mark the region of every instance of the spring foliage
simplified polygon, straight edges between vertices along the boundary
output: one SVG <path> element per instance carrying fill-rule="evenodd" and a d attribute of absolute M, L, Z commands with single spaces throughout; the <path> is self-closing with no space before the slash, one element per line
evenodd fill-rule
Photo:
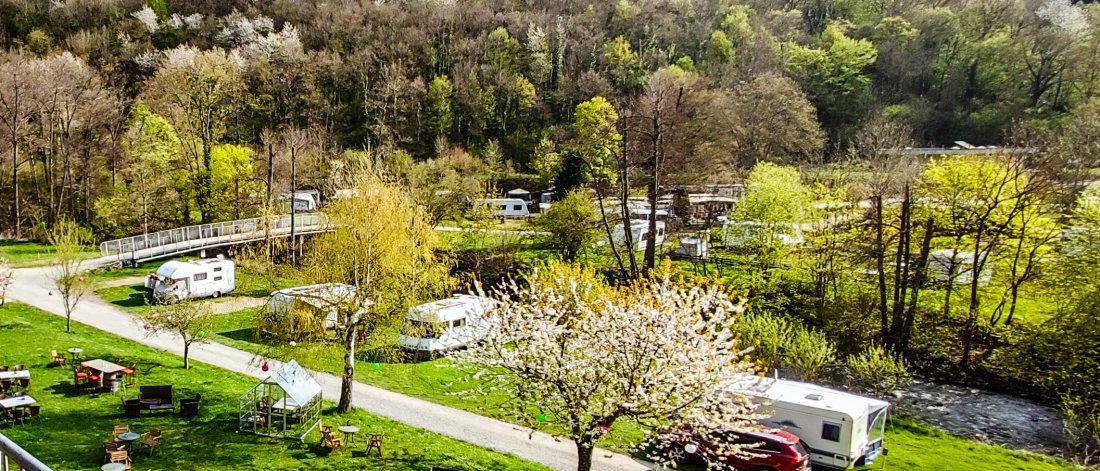
<path fill-rule="evenodd" d="M 592 270 L 558 263 L 532 273 L 522 283 L 513 281 L 496 294 L 503 306 L 492 314 L 493 323 L 484 346 L 455 354 L 452 359 L 493 388 L 517 399 L 504 405 L 517 420 L 541 429 L 546 419 L 557 425 L 554 431 L 576 442 L 581 462 L 578 469 L 584 469 L 586 451 L 590 457 L 593 444 L 619 419 L 638 422 L 650 437 L 657 428 L 685 424 L 698 429 L 720 428 L 740 429 L 753 418 L 751 405 L 745 397 L 733 394 L 715 394 L 716 389 L 753 370 L 731 328 L 743 311 L 743 304 L 720 286 L 674 281 L 666 271 L 624 287 L 608 287 Z"/>

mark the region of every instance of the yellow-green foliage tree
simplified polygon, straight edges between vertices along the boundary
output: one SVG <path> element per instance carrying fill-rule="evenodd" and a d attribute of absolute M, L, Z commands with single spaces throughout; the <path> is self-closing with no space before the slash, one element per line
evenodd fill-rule
<path fill-rule="evenodd" d="M 350 410 L 354 375 L 356 342 L 360 331 L 369 339 L 397 326 L 409 306 L 429 298 L 442 295 L 451 284 L 447 265 L 438 254 L 439 242 L 423 206 L 418 204 L 408 190 L 374 169 L 365 166 L 354 174 L 354 195 L 333 203 L 328 212 L 333 231 L 320 236 L 310 244 L 303 268 L 310 280 L 317 283 L 343 283 L 355 287 L 355 300 L 344 300 L 333 306 L 340 311 L 339 318 L 344 319 L 340 333 L 345 347 L 343 378 L 338 410 Z"/>

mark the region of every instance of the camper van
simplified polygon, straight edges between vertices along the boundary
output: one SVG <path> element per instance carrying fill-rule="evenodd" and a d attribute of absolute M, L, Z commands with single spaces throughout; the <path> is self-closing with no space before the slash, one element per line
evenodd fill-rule
<path fill-rule="evenodd" d="M 292 205 L 294 212 L 307 212 L 316 210 L 320 204 L 320 193 L 311 189 L 306 191 L 300 191 L 293 193 L 293 197 L 288 193 L 281 195 L 280 200 L 284 202 L 288 202 Z"/>
<path fill-rule="evenodd" d="M 145 287 L 153 291 L 154 296 L 159 300 L 172 302 L 181 300 L 208 297 L 216 297 L 231 292 L 235 289 L 235 266 L 233 261 L 220 258 L 198 260 L 186 262 L 182 261 L 169 261 L 160 266 L 155 273 L 146 278 Z"/>
<path fill-rule="evenodd" d="M 763 425 L 786 430 L 800 438 L 810 450 L 813 464 L 824 468 L 844 469 L 871 464 L 883 451 L 885 428 L 889 403 L 807 383 L 778 379 L 747 376 L 724 389 L 733 393 L 746 394 L 759 406 L 756 412 L 768 418 L 761 420 Z"/>
<path fill-rule="evenodd" d="M 415 306 L 408 311 L 398 339 L 399 345 L 408 351 L 417 352 L 439 353 L 472 345 L 484 339 L 490 327 L 486 312 L 496 305 L 496 301 L 484 297 L 460 294 L 456 294 L 450 298 L 435 301 Z"/>
<path fill-rule="evenodd" d="M 502 218 L 523 217 L 527 217 L 531 216 L 526 200 L 515 198 L 498 198 L 496 199 L 485 199 L 477 200 L 476 204 L 487 206 L 492 217 Z"/>
<path fill-rule="evenodd" d="M 280 333 L 289 338 L 299 338 L 299 332 L 312 331 L 303 325 L 318 323 L 325 329 L 332 329 L 340 326 L 343 320 L 340 315 L 347 315 L 348 308 L 355 303 L 360 303 L 357 314 L 362 315 L 373 303 L 368 300 L 356 299 L 357 291 L 354 286 L 334 283 L 326 283 L 282 289 L 272 292 L 267 305 L 267 313 L 261 323 L 261 330 L 269 334 Z"/>
<path fill-rule="evenodd" d="M 641 251 L 645 249 L 647 235 L 649 231 L 649 221 L 641 220 L 631 220 L 631 234 L 634 251 Z M 624 244 L 626 239 L 625 236 L 624 225 L 620 223 L 614 226 L 612 233 L 612 237 L 616 244 Z M 656 221 L 656 226 L 657 232 L 655 240 L 656 247 L 660 247 L 665 242 L 665 222 L 661 221 Z"/>

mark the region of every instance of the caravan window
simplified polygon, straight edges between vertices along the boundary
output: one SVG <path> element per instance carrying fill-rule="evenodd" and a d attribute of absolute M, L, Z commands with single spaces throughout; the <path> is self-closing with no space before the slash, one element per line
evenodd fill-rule
<path fill-rule="evenodd" d="M 195 274 L 193 278 L 195 282 L 196 281 L 200 281 L 208 279 L 207 278 L 207 274 L 205 273 L 198 273 L 200 274 Z"/>
<path fill-rule="evenodd" d="M 821 438 L 827 440 L 835 442 L 839 442 L 841 433 L 841 425 L 833 423 L 826 422 L 823 423 L 822 432 Z"/>
<path fill-rule="evenodd" d="M 466 325 L 466 320 L 464 317 L 463 319 L 459 319 L 452 322 L 452 327 L 462 327 Z"/>
<path fill-rule="evenodd" d="M 517 211 L 521 211 L 522 209 L 522 205 L 513 205 L 513 210 Z"/>
<path fill-rule="evenodd" d="M 221 281 L 223 278 L 220 276 L 215 276 L 214 279 L 214 281 Z"/>
<path fill-rule="evenodd" d="M 887 408 L 883 407 L 877 411 L 872 413 L 868 421 L 868 432 L 869 442 L 872 443 L 884 439 L 885 426 L 887 415 Z"/>
<path fill-rule="evenodd" d="M 222 267 L 218 266 L 220 267 L 214 267 L 213 271 L 216 272 L 218 272 L 222 271 Z"/>
<path fill-rule="evenodd" d="M 411 337 L 428 339 L 435 338 L 446 329 L 446 323 L 440 323 L 411 320 L 407 320 L 402 327 L 402 333 L 407 336 Z"/>

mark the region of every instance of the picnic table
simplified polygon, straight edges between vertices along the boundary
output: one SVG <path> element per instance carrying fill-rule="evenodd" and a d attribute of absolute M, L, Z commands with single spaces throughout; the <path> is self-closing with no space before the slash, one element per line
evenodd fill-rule
<path fill-rule="evenodd" d="M 102 359 L 95 359 L 82 362 L 80 366 L 100 372 L 99 386 L 105 389 L 109 387 L 111 390 L 115 390 L 120 382 L 118 374 L 127 368 Z"/>
<path fill-rule="evenodd" d="M 0 380 L 11 380 L 26 379 L 30 379 L 30 370 L 21 370 L 19 371 L 12 371 L 0 372 Z"/>
<path fill-rule="evenodd" d="M 29 396 L 25 395 L 23 396 L 13 397 L 0 400 L 0 408 L 9 409 L 29 406 L 36 404 L 36 400 Z"/>

